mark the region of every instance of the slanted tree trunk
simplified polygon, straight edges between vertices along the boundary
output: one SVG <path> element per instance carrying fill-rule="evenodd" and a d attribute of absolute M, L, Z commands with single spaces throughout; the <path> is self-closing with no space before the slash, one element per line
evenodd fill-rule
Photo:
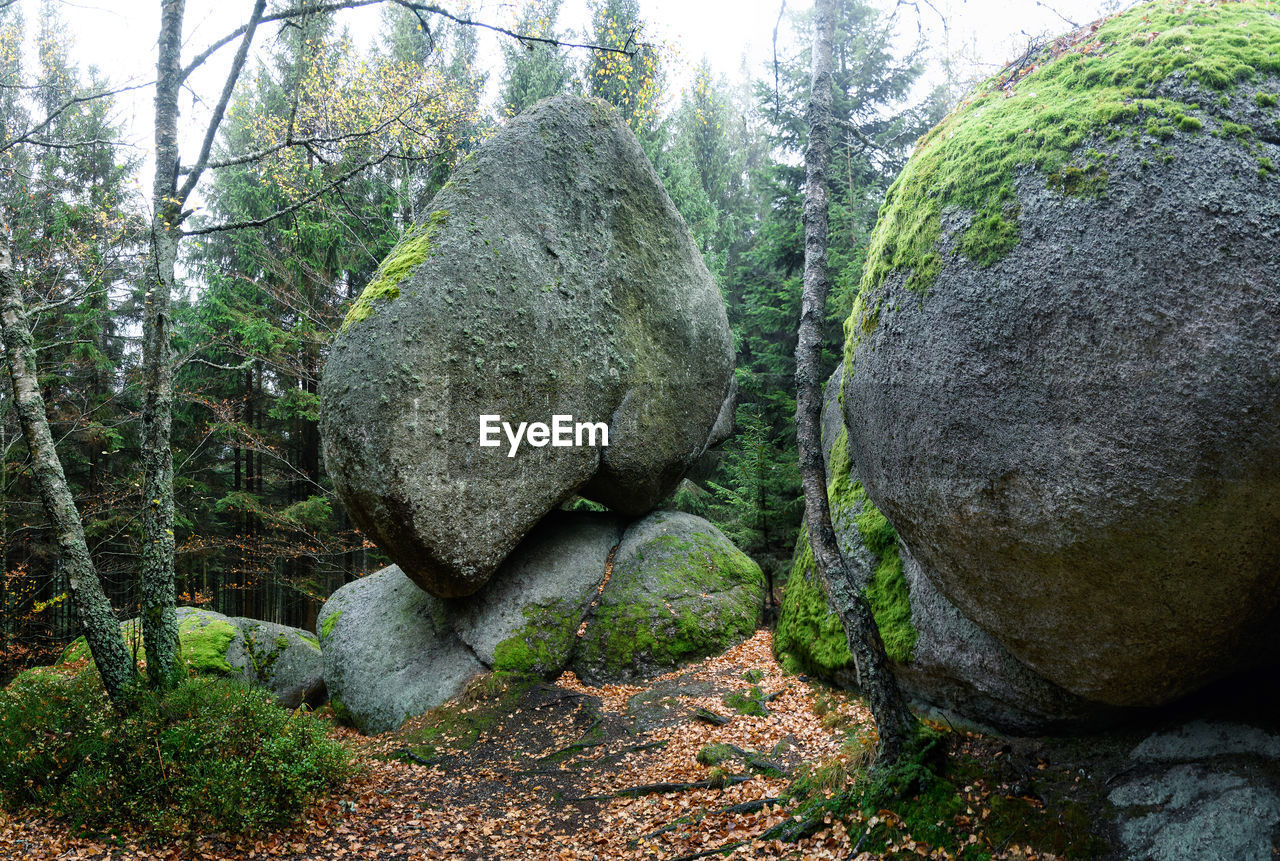
<path fill-rule="evenodd" d="M 811 92 L 808 110 L 808 141 L 805 153 L 806 180 L 804 204 L 805 256 L 801 320 L 796 354 L 797 434 L 805 507 L 805 520 L 817 572 L 839 615 L 880 735 L 876 768 L 891 767 L 899 758 L 916 725 L 889 665 L 883 643 L 863 589 L 865 584 L 854 582 L 849 568 L 840 551 L 831 522 L 820 436 L 822 404 L 820 358 L 822 325 L 829 283 L 827 276 L 828 210 L 828 171 L 831 155 L 833 0 L 815 0 Z"/>
<path fill-rule="evenodd" d="M 55 449 L 38 380 L 32 337 L 7 239 L 0 234 L 0 321 L 17 414 L 30 452 L 32 467 L 45 511 L 53 526 L 60 552 L 59 563 L 66 578 L 79 621 L 111 702 L 122 711 L 127 707 L 135 680 L 134 666 L 117 619 L 105 595 L 88 550 L 80 516 Z"/>

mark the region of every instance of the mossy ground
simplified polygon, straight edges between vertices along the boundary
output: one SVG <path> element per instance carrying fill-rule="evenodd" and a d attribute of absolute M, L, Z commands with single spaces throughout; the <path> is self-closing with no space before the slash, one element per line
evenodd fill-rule
<path fill-rule="evenodd" d="M 833 513 L 853 519 L 863 544 L 879 560 L 865 592 L 890 659 L 901 662 L 910 661 L 918 635 L 911 621 L 910 599 L 894 527 L 867 497 L 861 483 L 852 477 L 846 431 L 842 429 L 830 454 L 828 495 Z M 776 650 L 794 670 L 802 670 L 830 679 L 854 666 L 842 624 L 830 606 L 819 582 L 806 529 L 802 529 L 797 541 L 797 550 L 789 577 L 774 642 Z"/>
<path fill-rule="evenodd" d="M 1241 84 L 1280 73 L 1280 0 L 1247 0 L 1235 3 L 1183 3 L 1160 0 L 1134 8 L 1105 22 L 1094 34 L 1061 40 L 1014 69 L 988 81 L 920 141 L 913 156 L 887 194 L 872 238 L 858 297 L 846 325 L 846 367 L 853 370 L 852 353 L 861 338 L 877 326 L 885 279 L 893 272 L 904 272 L 906 289 L 923 292 L 932 286 L 941 268 L 942 213 L 953 208 L 973 213 L 973 219 L 958 241 L 957 250 L 980 266 L 991 266 L 1019 242 L 1018 209 L 1013 183 L 1019 171 L 1030 168 L 1045 176 L 1047 185 L 1065 194 L 1105 195 L 1106 176 L 1098 155 L 1085 149 L 1091 139 L 1128 139 L 1137 147 L 1160 147 L 1173 136 L 1201 134 L 1207 123 L 1214 134 L 1230 135 L 1230 123 L 1213 121 L 1208 105 L 1182 103 L 1154 95 L 1156 86 L 1177 74 L 1211 92 L 1226 93 Z M 1257 105 L 1274 107 L 1275 95 L 1258 93 Z"/>
<path fill-rule="evenodd" d="M 426 260 L 431 253 L 435 236 L 447 220 L 448 211 L 438 210 L 431 213 L 426 221 L 406 234 L 382 262 L 375 277 L 365 288 L 349 310 L 341 326 L 344 331 L 352 325 L 364 321 L 373 313 L 375 301 L 395 299 L 400 295 L 400 284 L 414 268 Z"/>
<path fill-rule="evenodd" d="M 408 754 L 417 761 L 437 759 L 443 755 L 462 752 L 471 748 L 484 733 L 515 712 L 518 705 L 539 682 L 537 678 L 526 674 L 505 672 L 493 672 L 478 677 L 468 684 L 463 693 L 417 719 L 413 719 L 392 734 L 399 744 L 390 754 L 395 758 L 403 758 Z"/>

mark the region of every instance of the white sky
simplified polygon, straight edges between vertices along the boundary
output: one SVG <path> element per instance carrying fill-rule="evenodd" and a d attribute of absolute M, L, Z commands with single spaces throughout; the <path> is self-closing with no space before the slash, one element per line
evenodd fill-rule
<path fill-rule="evenodd" d="M 673 90 L 666 104 L 674 106 L 693 66 L 706 55 L 717 74 L 737 83 L 744 58 L 753 75 L 759 75 L 772 56 L 772 36 L 781 0 L 641 0 L 643 13 L 656 29 L 656 37 L 675 46 L 678 55 L 667 61 L 668 80 Z M 917 25 L 925 28 L 928 44 L 940 54 L 962 50 L 967 60 L 982 64 L 984 72 L 995 71 L 1024 48 L 1030 35 L 1062 32 L 1070 28 L 1049 6 L 1036 0 L 932 0 L 932 7 L 919 0 L 919 12 L 903 7 L 898 14 L 909 23 L 911 41 Z M 98 65 L 114 84 L 147 82 L 153 77 L 160 5 L 158 0 L 58 0 L 77 44 L 74 54 L 81 66 Z M 187 0 L 185 57 L 189 57 L 246 19 L 252 0 Z M 221 79 L 235 43 L 225 48 L 203 73 L 193 76 L 181 98 L 183 150 L 189 159 L 198 145 L 202 119 L 221 87 Z M 151 146 L 151 91 L 144 89 L 119 99 L 119 111 L 129 130 L 129 140 L 145 151 Z M 1084 24 L 1098 17 L 1107 0 L 1057 0 L 1052 6 L 1071 20 Z M 359 39 L 371 39 L 380 16 L 377 7 L 346 11 L 341 19 Z M 510 26 L 514 10 L 512 2 L 476 0 L 473 18 Z M 584 30 L 587 25 L 586 0 L 565 0 L 560 27 Z M 491 83 L 500 75 L 497 34 L 483 34 L 480 60 L 491 68 Z M 27 21 L 37 20 L 37 0 L 23 0 Z M 787 11 L 810 9 L 813 0 L 787 0 Z M 443 0 L 447 8 L 458 8 L 461 0 Z M 940 15 L 950 23 L 946 34 L 940 24 Z M 788 45 L 785 26 L 779 43 Z"/>

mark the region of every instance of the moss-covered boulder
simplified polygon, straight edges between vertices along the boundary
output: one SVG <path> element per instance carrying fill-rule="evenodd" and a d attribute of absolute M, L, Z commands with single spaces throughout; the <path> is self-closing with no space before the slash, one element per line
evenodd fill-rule
<path fill-rule="evenodd" d="M 893 527 L 868 498 L 852 469 L 838 399 L 841 369 L 829 380 L 824 396 L 823 443 L 833 524 L 841 550 L 872 608 L 899 684 L 916 710 L 986 729 L 1022 734 L 1074 729 L 1111 719 L 1115 711 L 1075 696 L 1035 674 L 939 594 L 900 542 Z M 839 618 L 818 580 L 806 533 L 801 530 L 773 642 L 777 657 L 792 671 L 808 673 L 848 688 L 858 689 L 860 679 Z"/>
<path fill-rule="evenodd" d="M 541 517 L 575 493 L 636 517 L 656 507 L 712 442 L 732 383 L 733 353 L 723 302 L 690 234 L 623 118 L 601 101 L 561 97 L 543 102 L 505 124 L 456 170 L 430 206 L 433 214 L 392 252 L 336 337 L 323 377 L 321 422 L 327 468 L 354 521 L 418 584 L 441 598 L 476 593 Z M 511 443 L 498 431 L 493 446 L 480 446 L 481 415 L 518 426 L 521 422 L 551 424 L 555 416 L 569 417 L 574 445 Z M 607 424 L 608 447 L 593 439 L 577 423 Z"/>
<path fill-rule="evenodd" d="M 571 667 L 583 680 L 593 684 L 644 678 L 723 651 L 752 634 L 758 626 L 764 603 L 764 578 L 759 566 L 705 519 L 679 512 L 656 512 L 628 527 L 614 555 L 612 571 L 598 603 L 587 617 L 587 628 L 573 655 Z"/>
<path fill-rule="evenodd" d="M 446 602 L 422 590 L 394 565 L 344 585 L 328 598 L 316 620 L 323 657 L 324 675 L 335 714 L 364 733 L 379 733 L 397 728 L 407 718 L 434 708 L 457 694 L 470 679 L 487 669 L 453 630 L 447 615 Z"/>
<path fill-rule="evenodd" d="M 484 589 L 475 595 L 449 602 L 453 629 L 470 646 L 480 660 L 496 671 L 530 673 L 550 678 L 558 674 L 568 662 L 581 623 L 604 578 L 609 554 L 619 541 L 624 523 L 616 516 L 583 512 L 552 512 L 512 553 Z"/>
<path fill-rule="evenodd" d="M 1248 664 L 1276 660 L 1280 574 L 1280 186 L 1275 167 L 1280 156 L 1280 5 L 1273 0 L 1234 3 L 1153 3 L 1058 41 L 980 89 L 924 139 L 887 196 L 847 335 L 843 404 L 856 474 L 937 591 L 1035 673 L 1080 697 L 1115 706 L 1159 705 Z"/>
<path fill-rule="evenodd" d="M 301 629 L 242 617 L 229 617 L 217 612 L 191 607 L 178 607 L 177 612 L 181 662 L 190 672 L 235 677 L 268 690 L 279 697 L 316 705 L 323 700 L 324 687 L 319 644 L 315 636 Z M 145 663 L 146 655 L 137 619 L 120 623 L 128 644 Z M 60 659 L 60 665 L 91 658 L 86 641 L 80 636 L 67 647 Z"/>

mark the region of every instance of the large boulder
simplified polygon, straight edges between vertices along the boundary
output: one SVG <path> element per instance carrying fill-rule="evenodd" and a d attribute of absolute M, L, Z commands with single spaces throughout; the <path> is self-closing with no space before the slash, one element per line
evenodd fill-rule
<path fill-rule="evenodd" d="M 190 607 L 178 607 L 176 613 L 179 635 L 179 660 L 189 672 L 238 678 L 268 690 L 291 705 L 317 705 L 325 699 L 321 652 L 317 638 L 309 632 L 288 626 L 242 617 L 230 617 L 214 611 Z M 141 660 L 146 658 L 138 619 L 132 619 L 120 624 L 131 650 L 136 647 Z M 71 663 L 91 657 L 86 641 L 80 636 L 65 649 L 58 663 Z"/>
<path fill-rule="evenodd" d="M 574 652 L 571 667 L 584 681 L 592 684 L 632 680 L 663 673 L 689 662 L 720 653 L 755 632 L 764 606 L 764 578 L 759 566 L 706 520 L 686 513 L 662 511 L 654 513 L 628 527 L 614 554 L 612 571 L 596 605 L 587 616 L 587 627 Z"/>
<path fill-rule="evenodd" d="M 872 504 L 851 468 L 843 420 L 838 404 L 841 370 L 837 368 L 824 393 L 822 434 L 831 516 L 840 549 L 872 609 L 901 689 L 917 710 L 979 728 L 1019 734 L 1034 734 L 1079 727 L 1114 717 L 1113 711 L 1063 690 L 1030 670 L 938 593 L 884 516 Z M 774 640 L 774 650 L 790 669 L 810 673 L 849 688 L 859 689 L 861 680 L 833 602 L 849 601 L 847 592 L 827 597 L 818 579 L 806 532 L 801 530 Z"/>
<path fill-rule="evenodd" d="M 854 470 L 936 591 L 1035 673 L 1079 697 L 1114 706 L 1159 705 L 1252 662 L 1275 661 L 1280 587 L 1280 222 L 1277 176 L 1280 19 L 1268 4 L 1145 5 L 1062 41 L 980 91 L 922 140 L 883 207 L 847 337 L 843 403 Z"/>
<path fill-rule="evenodd" d="M 576 493 L 625 515 L 643 515 L 669 494 L 724 427 L 734 357 L 723 303 L 690 234 L 624 120 L 603 102 L 566 96 L 542 102 L 506 124 L 459 167 L 431 204 L 432 214 L 393 251 L 350 312 L 337 337 L 323 377 L 321 422 L 327 468 L 354 521 L 420 586 L 440 597 L 459 597 L 476 592 L 542 516 Z M 480 445 L 482 415 L 512 423 L 552 423 L 554 416 L 569 416 L 574 423 L 607 423 L 608 447 L 583 434 L 579 445 L 512 446 L 500 432 L 493 447 Z"/>

